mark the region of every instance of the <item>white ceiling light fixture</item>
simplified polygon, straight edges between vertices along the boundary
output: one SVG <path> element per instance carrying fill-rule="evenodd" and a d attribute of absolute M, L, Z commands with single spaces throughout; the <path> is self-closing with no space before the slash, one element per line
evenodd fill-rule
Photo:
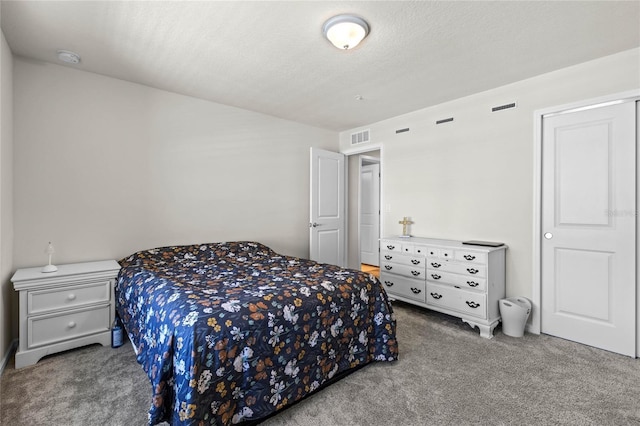
<path fill-rule="evenodd" d="M 323 34 L 333 45 L 340 49 L 346 50 L 351 49 L 358 45 L 369 33 L 369 27 L 366 21 L 356 16 L 344 14 L 335 16 L 326 21 L 323 26 Z"/>
<path fill-rule="evenodd" d="M 63 50 L 58 50 L 57 53 L 58 59 L 63 62 L 73 64 L 79 64 L 81 60 L 79 55 L 76 53 L 71 51 Z"/>

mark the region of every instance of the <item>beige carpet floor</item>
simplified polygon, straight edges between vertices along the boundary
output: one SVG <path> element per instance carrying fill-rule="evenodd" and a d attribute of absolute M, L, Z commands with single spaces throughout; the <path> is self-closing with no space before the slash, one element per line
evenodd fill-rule
<path fill-rule="evenodd" d="M 458 319 L 395 302 L 401 359 L 394 363 L 374 363 L 326 388 L 264 422 L 264 426 L 287 425 L 321 426 L 340 425 L 598 425 L 640 425 L 640 360 L 630 358 L 545 335 L 538 336 L 527 334 L 522 338 L 509 337 L 496 330 L 494 339 L 486 340 Z M 129 344 L 117 349 L 95 345 L 46 357 L 35 365 L 18 370 L 9 364 L 0 379 L 0 425 L 145 425 L 151 389 L 145 374 L 137 363 Z"/>

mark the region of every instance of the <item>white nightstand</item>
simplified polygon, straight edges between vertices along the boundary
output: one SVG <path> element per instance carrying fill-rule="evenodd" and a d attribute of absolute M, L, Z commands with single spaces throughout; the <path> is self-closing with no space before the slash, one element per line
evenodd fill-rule
<path fill-rule="evenodd" d="M 18 269 L 11 279 L 15 290 L 19 292 L 19 347 L 15 357 L 15 367 L 19 368 L 37 363 L 39 359 L 46 355 L 94 343 L 105 345 L 111 345 L 110 329 L 114 318 L 114 284 L 121 266 L 115 260 L 59 265 L 57 272 L 41 273 L 42 267 Z"/>

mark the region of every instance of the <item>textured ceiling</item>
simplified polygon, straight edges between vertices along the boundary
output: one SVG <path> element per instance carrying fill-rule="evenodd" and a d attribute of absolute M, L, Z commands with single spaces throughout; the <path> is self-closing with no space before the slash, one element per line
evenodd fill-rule
<path fill-rule="evenodd" d="M 124 1 L 1 1 L 1 26 L 13 54 L 58 64 L 57 49 L 73 50 L 83 56 L 76 68 L 329 129 L 346 130 L 607 55 L 640 46 L 640 2 L 636 1 L 465 1 L 372 1 L 348 2 L 301 1 Z M 340 51 L 323 38 L 321 28 L 325 20 L 340 13 L 354 13 L 369 21 L 371 34 L 354 50 Z"/>

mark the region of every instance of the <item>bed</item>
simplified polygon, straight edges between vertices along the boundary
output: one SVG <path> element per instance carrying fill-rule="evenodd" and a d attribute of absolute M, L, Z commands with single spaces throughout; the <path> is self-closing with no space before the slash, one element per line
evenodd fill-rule
<path fill-rule="evenodd" d="M 256 242 L 228 242 L 166 247 L 138 252 L 120 261 L 121 269 L 115 288 L 116 308 L 134 348 L 139 362 L 150 379 L 153 394 L 149 414 L 150 426 L 166 421 L 173 425 L 226 425 L 246 422 L 254 423 L 300 400 L 309 394 L 373 361 L 396 361 L 398 353 L 393 312 L 383 288 L 374 276 L 357 271 L 278 254 L 266 246 Z"/>

